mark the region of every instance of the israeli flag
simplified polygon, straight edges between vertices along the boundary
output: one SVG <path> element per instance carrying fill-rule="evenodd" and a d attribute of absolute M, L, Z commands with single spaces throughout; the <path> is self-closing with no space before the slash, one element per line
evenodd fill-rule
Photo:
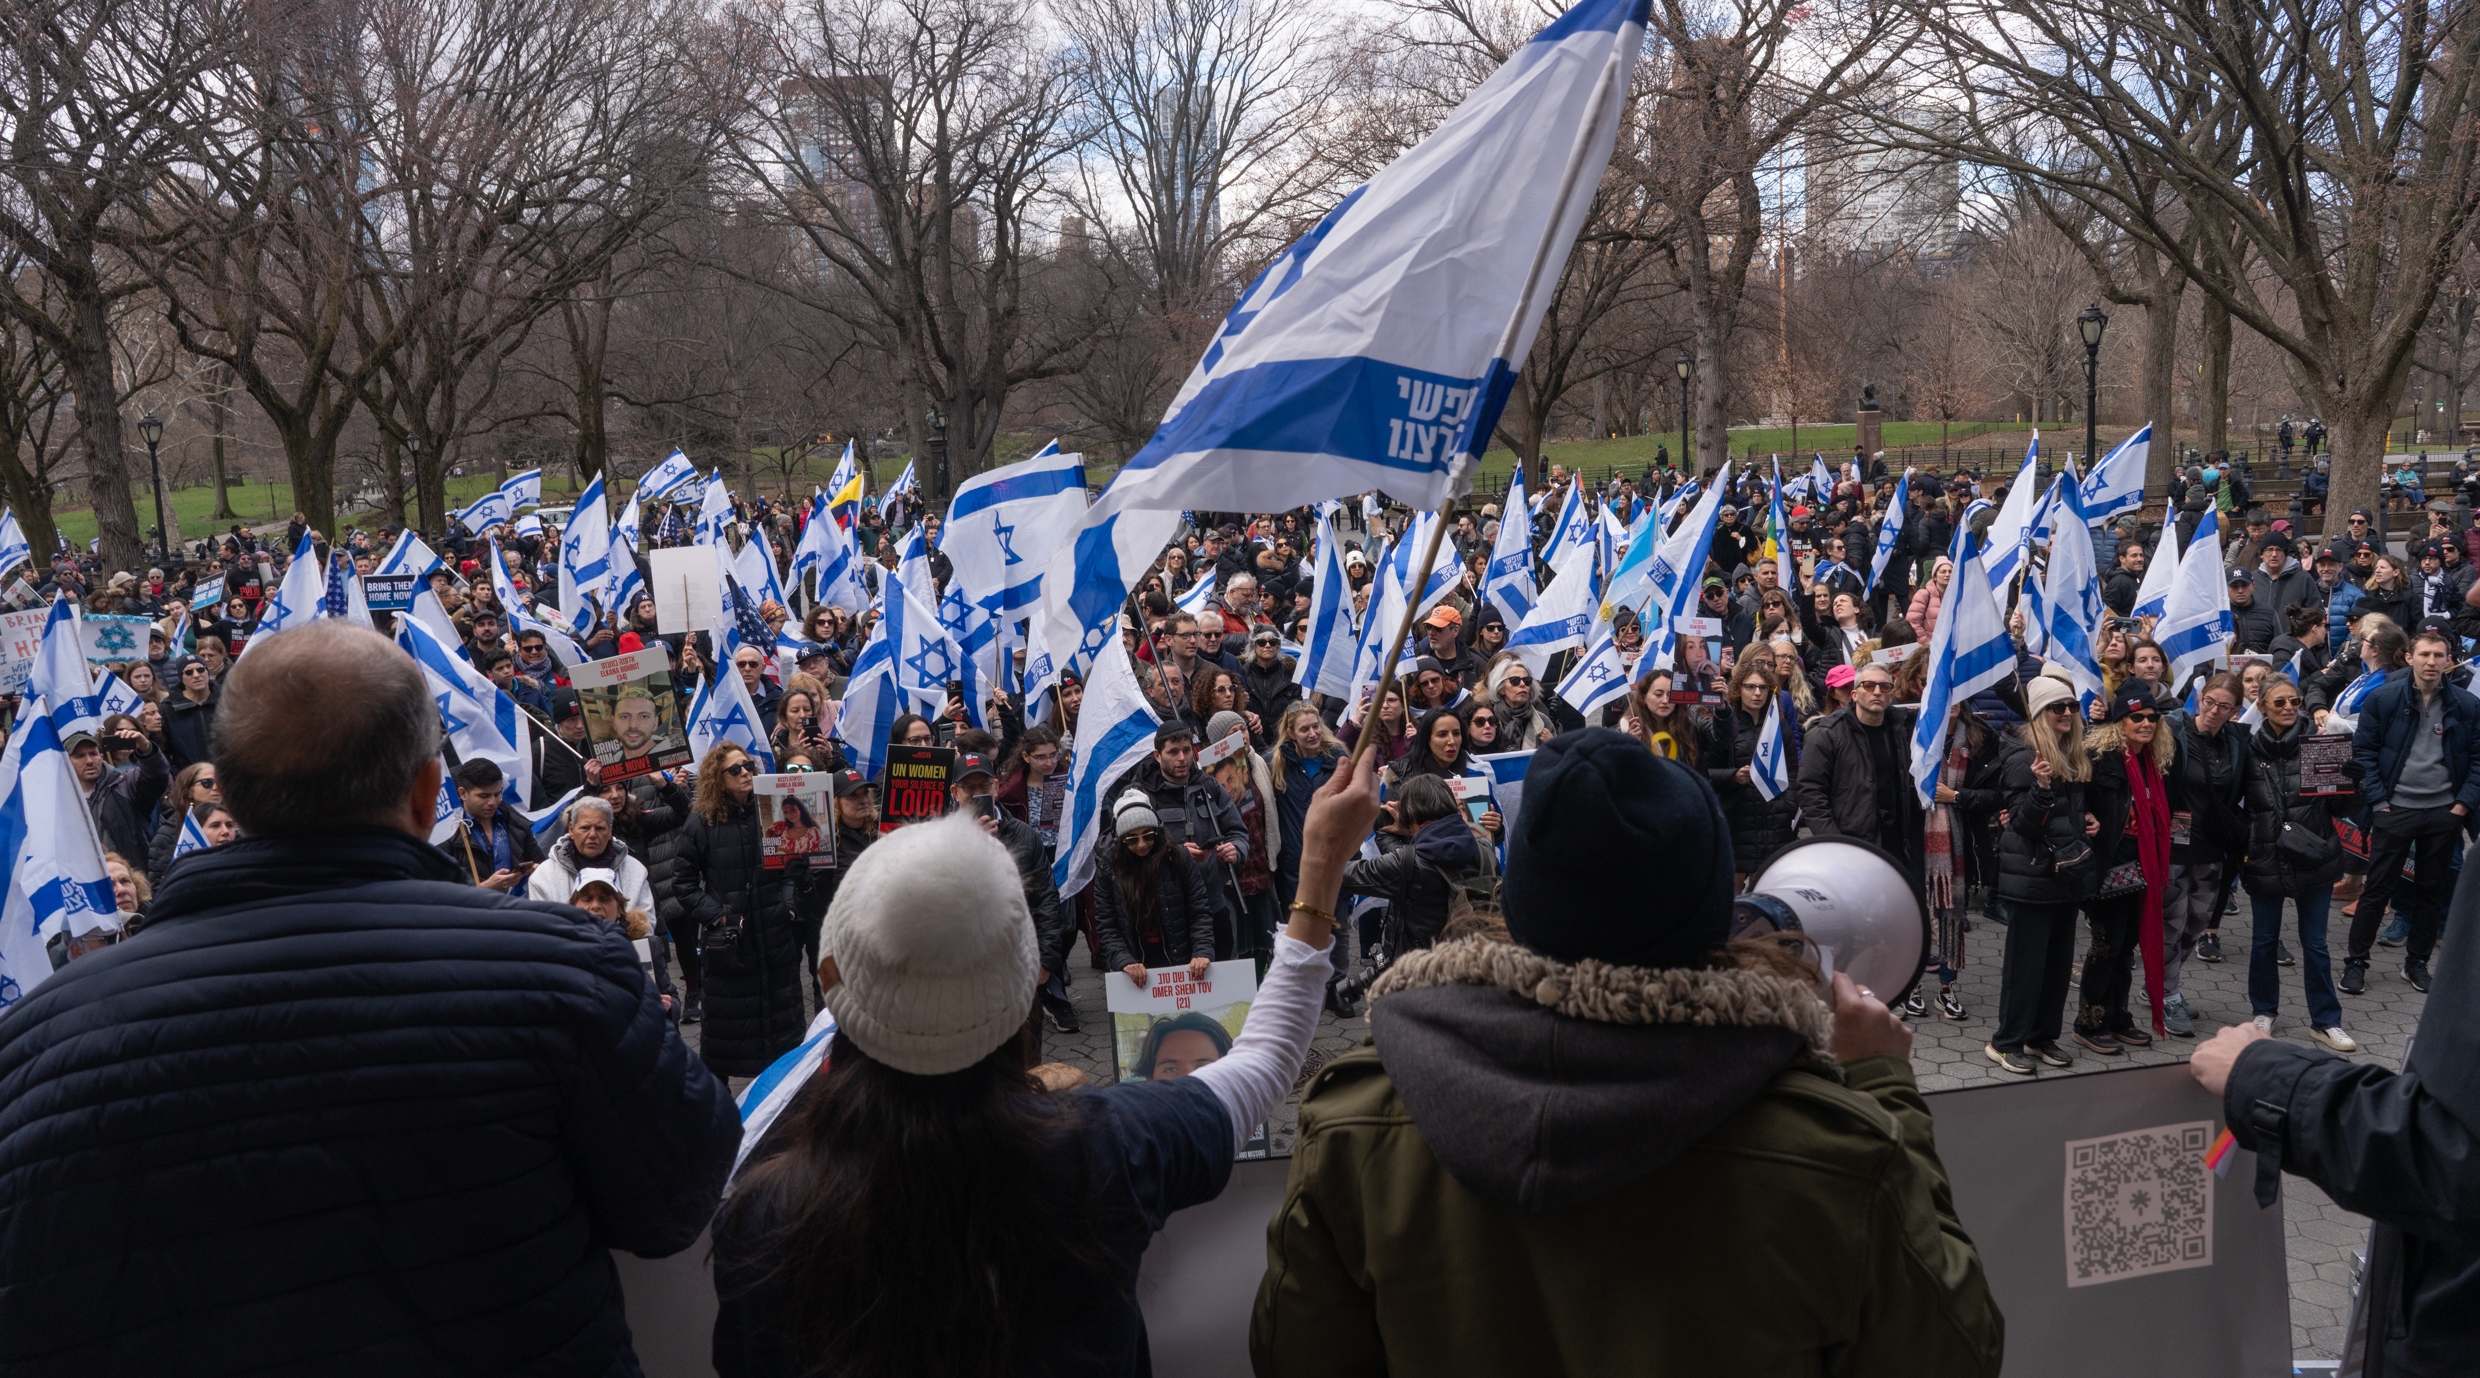
<path fill-rule="evenodd" d="M 1876 547 L 1866 584 L 1866 591 L 1873 594 L 1877 583 L 1892 560 L 1908 520 L 1908 482 L 1911 470 L 1907 468 L 1900 479 L 1885 516 L 1878 528 Z"/>
<path fill-rule="evenodd" d="M 918 481 L 916 473 L 916 461 L 908 459 L 906 466 L 897 479 L 886 491 L 884 496 L 890 499 L 912 495 L 918 493 Z"/>
<path fill-rule="evenodd" d="M 181 825 L 172 858 L 176 860 L 192 852 L 210 849 L 212 845 L 200 827 L 193 808 L 185 808 Z"/>
<path fill-rule="evenodd" d="M 2197 524 L 2180 562 L 2154 637 L 2169 660 L 2170 688 L 2184 684 L 2193 671 L 2222 663 L 2226 658 L 2233 625 L 2221 555 L 2217 512 L 2208 508 Z"/>
<path fill-rule="evenodd" d="M 633 491 L 612 529 L 615 545 L 625 544 L 631 555 L 643 545 L 642 528 L 642 501 L 645 494 L 641 488 Z"/>
<path fill-rule="evenodd" d="M 839 721 L 847 754 L 866 779 L 877 779 L 884 771 L 888 741 L 895 719 L 909 711 L 932 716 L 945 706 L 948 682 L 958 678 L 957 665 L 963 656 L 933 611 L 912 591 L 900 570 L 887 575 L 883 613 L 854 663 Z"/>
<path fill-rule="evenodd" d="M 749 526 L 740 549 L 732 558 L 732 573 L 754 602 L 774 601 L 788 609 L 790 605 L 781 583 L 771 539 L 762 524 Z"/>
<path fill-rule="evenodd" d="M 491 526 L 508 522 L 514 514 L 510 508 L 505 494 L 495 490 L 484 494 L 468 507 L 451 515 L 471 532 L 479 533 Z"/>
<path fill-rule="evenodd" d="M 1312 606 L 1303 632 L 1304 648 L 1294 665 L 1293 681 L 1307 693 L 1317 693 L 1339 703 L 1350 693 L 1357 639 L 1353 625 L 1352 592 L 1330 516 L 1321 512 L 1315 530 L 1317 564 L 1312 582 Z"/>
<path fill-rule="evenodd" d="M 1986 572 L 1984 543 L 1959 528 L 1959 556 L 1928 650 L 1930 669 L 1913 729 L 1911 771 L 1922 808 L 1931 807 L 1946 752 L 1953 708 L 2016 672 L 2015 650 Z"/>
<path fill-rule="evenodd" d="M 537 616 L 533 607 L 517 590 L 495 540 L 488 540 L 485 545 L 487 565 L 495 595 L 504 610 L 510 639 L 524 632 L 539 632 L 545 637 L 546 643 L 565 665 L 585 664 L 590 658 L 564 627 Z"/>
<path fill-rule="evenodd" d="M 743 1092 L 736 1103 L 742 1122 L 742 1135 L 731 1172 L 727 1177 L 727 1188 L 750 1153 L 810 1079 L 827 1063 L 837 1027 L 832 1011 L 822 1008 L 808 1027 L 801 1043 L 771 1064 Z"/>
<path fill-rule="evenodd" d="M 511 698 L 437 636 L 427 618 L 417 615 L 397 618 L 396 641 L 414 659 L 437 706 L 444 733 L 460 760 L 488 759 L 498 766 L 507 782 L 506 797 L 519 804 L 532 796 L 532 757 L 521 725 L 524 716 Z M 425 589 L 416 599 L 436 601 L 436 596 Z"/>
<path fill-rule="evenodd" d="M 562 537 L 557 570 L 558 607 L 573 636 L 585 636 L 592 628 L 597 615 L 610 606 L 613 579 L 612 536 L 603 477 L 598 473 L 581 492 Z"/>
<path fill-rule="evenodd" d="M 736 744 L 756 759 L 762 771 L 772 773 L 774 762 L 762 719 L 739 672 L 728 664 L 716 667 L 701 684 L 692 698 L 686 725 L 688 740 L 699 762 L 718 745 Z"/>
<path fill-rule="evenodd" d="M 54 723 L 61 710 L 38 698 L 21 714 L 0 758 L 0 856 L 10 864 L 4 900 L 0 898 L 0 1010 L 22 998 L 52 974 L 47 942 L 56 932 L 82 933 L 116 924 L 117 906 L 102 857 L 102 844 Z M 54 638 L 62 624 L 56 620 L 47 627 L 46 640 Z"/>
<path fill-rule="evenodd" d="M 863 485 L 856 454 L 855 441 L 849 439 L 827 486 L 831 512 L 844 514 L 848 508 L 857 508 Z"/>
<path fill-rule="evenodd" d="M 2160 539 L 2151 553 L 2131 611 L 2133 616 L 2159 618 L 2166 612 L 2168 599 L 2181 562 L 2181 546 L 2175 521 L 2165 522 Z"/>
<path fill-rule="evenodd" d="M 1784 486 L 1778 457 L 1774 462 L 1774 470 L 1769 515 L 1776 541 L 1777 586 L 1796 600 L 1799 595 L 1796 559 L 1788 542 L 1788 528 L 1783 499 Z"/>
<path fill-rule="evenodd" d="M 274 595 L 263 606 L 241 655 L 246 657 L 273 634 L 306 624 L 328 614 L 325 609 L 326 581 L 314 548 L 315 533 L 306 530 Z"/>
<path fill-rule="evenodd" d="M 2087 708 L 2106 693 L 2097 654 L 2098 632 L 2106 611 L 2101 598 L 2096 555 L 2082 503 L 2082 487 L 2065 474 L 2059 480 L 2057 519 L 2044 580 L 2046 659 L 2064 668 L 2077 689 L 2080 702 Z"/>
<path fill-rule="evenodd" d="M 957 651 L 952 679 L 958 684 L 969 723 L 976 728 L 988 728 L 987 713 L 988 684 L 997 677 L 998 624 L 991 614 L 968 597 L 960 572 L 939 597 L 938 619 Z"/>
<path fill-rule="evenodd" d="M 1989 542 L 1986 569 L 1992 590 L 2001 589 L 2019 572 L 2043 494 L 2037 491 L 2038 431 L 2034 429 L 2027 454 L 1987 534 Z"/>
<path fill-rule="evenodd" d="M 1055 558 L 1044 596 L 1055 659 L 1098 652 L 1097 630 L 1188 509 L 1270 511 L 1373 488 L 1418 508 L 1437 509 L 1468 484 L 1531 345 L 1608 162 L 1643 36 L 1649 0 L 1582 0 L 1514 53 L 1426 138 L 1346 198 L 1246 287 L 1152 438 L 1122 470 Z M 1152 538 L 1137 561 L 1112 561 L 1111 573 L 1132 576 L 1096 593 L 1079 586 L 1115 525 L 1138 511 L 1163 513 L 1169 521 L 1140 523 Z"/>
<path fill-rule="evenodd" d="M 125 714 L 135 716 L 147 701 L 112 672 L 106 669 L 101 675 L 96 685 L 98 706 L 102 715 Z"/>
<path fill-rule="evenodd" d="M 1081 891 L 1092 879 L 1095 847 L 1108 815 L 1107 788 L 1152 752 L 1155 730 L 1162 724 L 1138 685 L 1123 638 L 1113 634 L 1097 656 L 1079 715 L 1078 748 L 1072 760 L 1052 877 L 1063 898 Z"/>
<path fill-rule="evenodd" d="M 1523 466 L 1518 463 L 1510 481 L 1499 527 L 1484 580 L 1483 597 L 1512 623 L 1520 621 L 1538 599 L 1534 575 L 1530 525 L 1519 512 L 1525 510 Z"/>
<path fill-rule="evenodd" d="M 512 532 L 519 536 L 534 536 L 539 538 L 544 532 L 544 524 L 539 514 L 534 512 L 529 512 L 517 518 L 512 525 Z"/>
<path fill-rule="evenodd" d="M 1808 477 L 1809 497 L 1814 502 L 1822 504 L 1831 498 L 1834 484 L 1833 478 L 1820 453 L 1812 452 L 1812 471 Z"/>
<path fill-rule="evenodd" d="M 1081 453 L 1061 453 L 1055 440 L 1032 458 L 986 472 L 957 488 L 941 532 L 940 548 L 949 557 L 956 582 L 972 590 L 977 604 L 992 620 L 1013 621 L 1026 617 L 1040 597 L 1051 554 L 1073 539 L 1088 507 L 1086 472 Z"/>
<path fill-rule="evenodd" d="M 1764 800 L 1772 801 L 1787 793 L 1791 786 L 1791 773 L 1783 731 L 1784 714 L 1782 708 L 1785 696 L 1779 694 L 1769 703 L 1767 717 L 1754 745 L 1750 769 L 1750 781 Z"/>
<path fill-rule="evenodd" d="M 65 740 L 75 732 L 98 732 L 104 710 L 85 651 L 76 602 L 60 595 L 52 603 L 29 677 L 27 698 L 44 702 L 53 728 L 53 740 Z"/>
<path fill-rule="evenodd" d="M 1629 676 L 1614 637 L 1614 622 L 1604 620 L 1599 622 L 1590 646 L 1558 686 L 1557 695 L 1579 713 L 1588 716 L 1622 696 L 1629 686 Z"/>
<path fill-rule="evenodd" d="M 2151 425 L 2147 425 L 2111 451 L 2083 480 L 2081 491 L 2082 506 L 2088 522 L 2099 525 L 2121 512 L 2141 508 L 2145 494 L 2145 477 L 2151 440 Z"/>
<path fill-rule="evenodd" d="M 4 574 L 31 560 L 32 556 L 31 548 L 12 509 L 0 510 L 0 574 Z"/>
<path fill-rule="evenodd" d="M 526 809 L 517 801 L 511 800 L 502 807 L 525 820 L 531 833 L 538 839 L 550 838 L 562 829 L 564 812 L 585 792 L 582 784 L 539 809 Z"/>
<path fill-rule="evenodd" d="M 930 559 L 931 547 L 926 534 L 926 524 L 917 521 L 907 532 L 899 550 L 897 571 L 918 598 L 936 599 L 936 580 Z"/>
<path fill-rule="evenodd" d="M 814 503 L 810 527 L 805 530 L 805 549 L 813 549 L 814 559 L 816 600 L 857 615 L 867 607 L 870 599 L 860 580 L 861 554 L 849 533 L 834 519 L 830 503 Z"/>
<path fill-rule="evenodd" d="M 498 492 L 506 498 L 512 512 L 517 508 L 541 505 L 542 470 L 538 467 L 512 475 L 499 486 Z"/>
<path fill-rule="evenodd" d="M 1545 673 L 1551 657 L 1564 649 L 1583 646 L 1591 636 L 1602 604 L 1598 548 L 1588 545 L 1569 549 L 1563 563 L 1554 569 L 1552 581 L 1530 613 L 1511 631 L 1507 646 L 1538 680 Z"/>
<path fill-rule="evenodd" d="M 1563 563 L 1563 557 L 1568 550 L 1592 544 L 1592 523 L 1586 508 L 1581 477 L 1572 479 L 1565 495 L 1542 554 L 1543 561 L 1555 569 Z"/>
<path fill-rule="evenodd" d="M 444 568 L 446 563 L 411 528 L 402 532 L 392 548 L 373 570 L 379 576 L 413 575 L 425 578 L 432 570 Z"/>
<path fill-rule="evenodd" d="M 638 507 L 633 497 L 621 521 L 614 524 L 609 558 L 612 568 L 611 592 L 607 607 L 623 615 L 645 589 L 645 578 L 637 563 L 636 554 L 639 542 L 639 529 L 636 523 Z"/>
<path fill-rule="evenodd" d="M 708 484 L 701 498 L 693 539 L 696 544 L 725 548 L 728 555 L 728 543 L 724 530 L 731 522 L 734 514 L 728 486 L 721 482 L 719 469 L 715 481 Z"/>
<path fill-rule="evenodd" d="M 1727 459 L 1717 480 L 1679 526 L 1660 541 L 1653 562 L 1645 570 L 1641 593 L 1631 592 L 1624 598 L 1613 596 L 1614 589 L 1604 588 L 1603 605 L 1606 610 L 1635 605 L 1640 598 L 1647 601 L 1644 654 L 1651 657 L 1651 667 L 1666 668 L 1673 664 L 1677 620 L 1692 614 L 1717 523 L 1721 496 L 1729 482 L 1729 463 Z"/>
<path fill-rule="evenodd" d="M 677 493 L 701 482 L 702 476 L 694 464 L 682 451 L 675 449 L 668 457 L 639 478 L 634 493 L 635 498 L 668 502 Z"/>
<path fill-rule="evenodd" d="M 1218 579 L 1219 569 L 1214 566 L 1208 566 L 1187 591 L 1175 596 L 1172 601 L 1177 609 L 1193 616 L 1206 611 L 1211 604 Z"/>

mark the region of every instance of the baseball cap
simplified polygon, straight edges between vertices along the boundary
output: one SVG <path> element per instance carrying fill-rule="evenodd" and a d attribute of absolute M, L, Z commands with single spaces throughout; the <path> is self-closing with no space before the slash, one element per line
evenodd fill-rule
<path fill-rule="evenodd" d="M 2340 562 L 2342 556 L 2335 548 L 2329 547 L 2317 552 L 2315 559 L 2320 562 L 2329 561 Z"/>
<path fill-rule="evenodd" d="M 1840 664 L 1829 669 L 1825 678 L 1825 684 L 1829 689 L 1848 687 L 1856 682 L 1856 668 L 1848 664 Z"/>
<path fill-rule="evenodd" d="M 858 771 L 850 769 L 834 774 L 831 778 L 832 797 L 841 798 L 862 794 L 874 786 Z"/>
<path fill-rule="evenodd" d="M 1460 627 L 1462 623 L 1462 616 L 1454 607 L 1442 604 L 1431 613 L 1427 620 L 1428 625 L 1435 627 Z"/>
<path fill-rule="evenodd" d="M 2156 687 L 2148 680 L 2132 677 L 2123 681 L 2109 698 L 2105 719 L 2110 722 L 2120 722 L 2132 712 L 2154 708 Z"/>
<path fill-rule="evenodd" d="M 950 777 L 952 782 L 960 782 L 974 775 L 995 776 L 995 768 L 989 757 L 975 753 L 968 753 L 958 757 Z"/>
<path fill-rule="evenodd" d="M 2250 572 L 2242 568 L 2234 567 L 2227 571 L 2226 584 L 2232 586 L 2252 584 L 2252 577 Z"/>

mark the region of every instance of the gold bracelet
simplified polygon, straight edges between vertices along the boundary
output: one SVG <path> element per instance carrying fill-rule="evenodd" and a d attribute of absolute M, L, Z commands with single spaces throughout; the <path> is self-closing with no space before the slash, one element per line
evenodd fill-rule
<path fill-rule="evenodd" d="M 1288 907 L 1292 911 L 1297 911 L 1325 921 L 1329 926 L 1340 927 L 1342 922 L 1333 914 L 1305 901 L 1296 900 Z"/>

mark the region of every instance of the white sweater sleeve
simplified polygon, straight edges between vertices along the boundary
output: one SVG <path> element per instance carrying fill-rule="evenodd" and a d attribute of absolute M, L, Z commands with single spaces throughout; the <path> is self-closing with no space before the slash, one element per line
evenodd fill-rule
<path fill-rule="evenodd" d="M 1233 1128 L 1235 1153 L 1244 1145 L 1253 1129 L 1288 1092 L 1304 1060 L 1314 1034 L 1325 984 L 1332 971 L 1328 948 L 1313 948 L 1287 935 L 1279 935 L 1266 978 L 1250 1006 L 1243 1030 L 1227 1055 L 1192 1074 L 1206 1083 L 1229 1114 Z"/>

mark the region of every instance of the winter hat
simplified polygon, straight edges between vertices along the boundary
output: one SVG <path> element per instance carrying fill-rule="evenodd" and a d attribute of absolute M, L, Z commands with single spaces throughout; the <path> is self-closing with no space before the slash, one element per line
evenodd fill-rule
<path fill-rule="evenodd" d="M 1133 788 L 1123 794 L 1113 807 L 1114 836 L 1124 836 L 1133 831 L 1149 828 L 1157 829 L 1161 827 L 1159 818 L 1151 808 L 1150 798 L 1141 790 Z"/>
<path fill-rule="evenodd" d="M 1527 769 L 1524 805 L 1509 827 L 1501 900 L 1509 933 L 1522 947 L 1561 961 L 1592 959 L 1625 966 L 1700 967 L 1728 940 L 1733 892 L 1730 834 L 1717 797 L 1701 773 L 1652 754 L 1641 742 L 1612 729 L 1594 728 L 1553 737 L 1536 751 Z M 1662 856 L 1667 868 L 1664 885 L 1650 890 L 1633 870 L 1611 862 L 1629 856 Z"/>
<path fill-rule="evenodd" d="M 2051 704 L 2061 702 L 2072 704 L 2077 696 L 2074 686 L 2066 680 L 2043 673 L 2034 677 L 2025 687 L 2027 717 L 2036 717 L 2046 711 Z"/>
<path fill-rule="evenodd" d="M 2159 688 L 2148 680 L 2132 677 L 2123 681 L 2109 699 L 2106 716 L 2107 722 L 2120 722 L 2134 712 L 2154 710 Z"/>
<path fill-rule="evenodd" d="M 1205 736 L 1205 743 L 1210 744 L 1222 741 L 1226 736 L 1235 731 L 1245 731 L 1246 721 L 1240 714 L 1226 710 L 1215 714 L 1209 719 Z"/>
<path fill-rule="evenodd" d="M 900 829 L 875 841 L 852 862 L 819 929 L 819 951 L 835 960 L 840 980 L 824 997 L 840 1031 L 868 1055 L 902 1072 L 931 1077 L 960 1071 L 982 1060 L 1023 1027 L 1028 993 L 1040 974 L 1034 934 L 1018 873 L 1005 848 L 970 814 L 957 814 Z"/>

